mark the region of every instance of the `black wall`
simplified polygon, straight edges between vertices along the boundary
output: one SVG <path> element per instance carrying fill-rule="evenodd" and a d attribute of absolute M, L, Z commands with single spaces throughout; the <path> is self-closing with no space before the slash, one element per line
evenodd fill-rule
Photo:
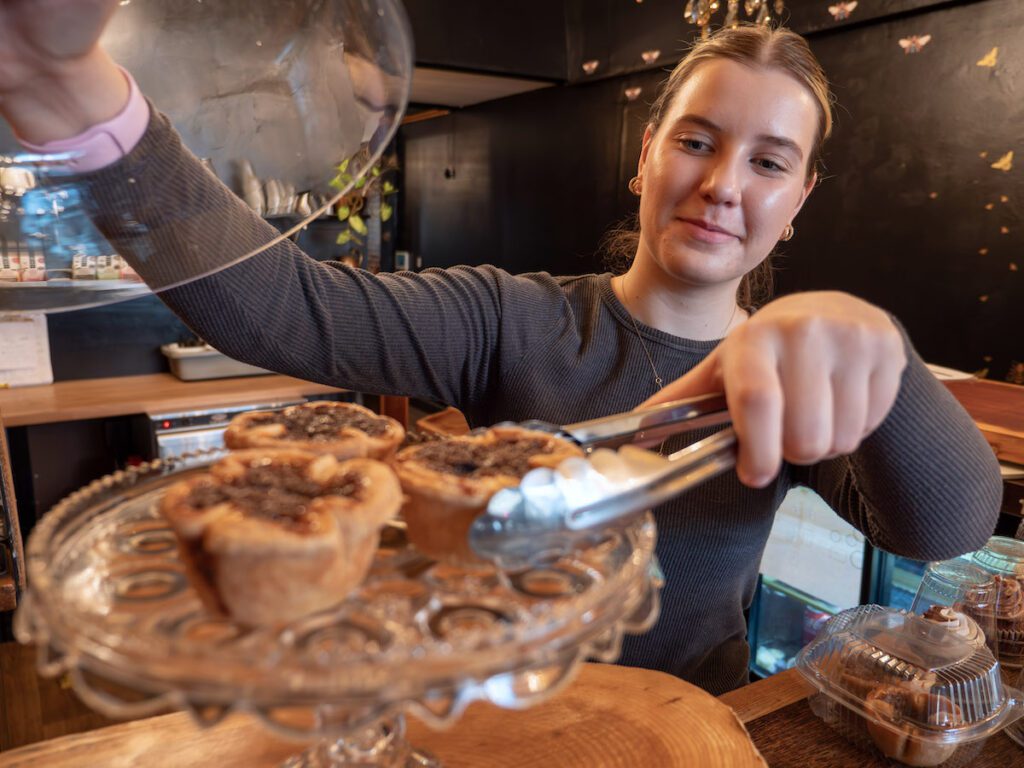
<path fill-rule="evenodd" d="M 1014 362 L 1024 361 L 1024 335 L 1019 317 L 1024 301 L 1024 157 L 1021 91 L 1024 86 L 1024 4 L 1016 0 L 862 0 L 847 21 L 834 21 L 824 0 L 786 0 L 789 25 L 806 34 L 833 81 L 839 101 L 838 124 L 826 156 L 828 175 L 797 220 L 797 234 L 779 261 L 781 291 L 831 287 L 850 290 L 897 313 L 928 360 L 971 370 L 989 368 L 993 378 L 1004 378 Z M 504 5 L 463 0 L 406 0 L 421 64 L 536 77 L 572 83 L 485 104 L 404 128 L 398 243 L 430 266 L 492 262 L 513 271 L 589 272 L 601 269 L 596 247 L 604 231 L 636 208 L 624 186 L 634 171 L 646 111 L 660 81 L 695 33 L 682 19 L 682 0 L 534 0 Z M 56 380 L 166 371 L 158 346 L 186 335 L 188 330 L 153 297 L 110 307 L 50 316 L 50 340 Z M 931 33 L 932 41 L 918 54 L 904 55 L 898 39 Z M 332 250 L 330 240 L 306 234 L 302 243 L 324 258 Z M 989 165 L 1012 149 L 1017 159 L 1012 172 L 993 170 Z M 998 45 L 997 67 L 981 68 L 974 63 Z M 645 64 L 639 55 L 646 50 L 662 51 L 655 65 Z M 593 76 L 581 72 L 583 60 L 601 61 Z M 641 87 L 637 100 L 627 101 L 626 88 Z"/>
<path fill-rule="evenodd" d="M 558 0 L 519 0 L 507 3 L 490 2 L 478 0 L 403 0 L 413 32 L 416 62 L 420 65 L 461 69 L 564 81 L 566 69 L 566 27 L 563 3 Z"/>
<path fill-rule="evenodd" d="M 1024 105 L 1019 94 L 1024 84 L 1024 4 L 1016 0 L 989 0 L 979 3 L 950 6 L 888 22 L 812 38 L 812 46 L 832 78 L 840 106 L 839 120 L 827 157 L 829 175 L 812 196 L 797 222 L 798 236 L 788 246 L 779 285 L 785 291 L 837 286 L 865 297 L 895 312 L 904 321 L 925 359 L 969 370 L 989 368 L 991 377 L 1005 379 L 1014 361 L 1024 361 L 1024 168 Z M 904 55 L 896 42 L 913 34 L 932 34 L 932 41 L 918 54 Z M 990 166 L 1011 150 L 1015 155 L 1014 169 L 1005 173 Z M 976 65 L 994 46 L 1000 49 L 993 69 Z"/>
<path fill-rule="evenodd" d="M 1024 361 L 1024 284 L 1024 104 L 1018 96 L 1024 86 L 1024 4 L 1016 0 L 957 2 L 894 0 L 860 5 L 846 22 L 835 22 L 827 12 L 828 3 L 790 0 L 793 25 L 803 28 L 833 82 L 838 99 L 837 124 L 826 154 L 827 174 L 796 222 L 797 234 L 778 261 L 780 291 L 834 288 L 851 291 L 894 312 L 904 322 L 926 360 L 969 370 L 988 369 L 993 378 L 1005 378 L 1015 361 Z M 461 263 L 493 263 L 513 271 L 544 269 L 558 274 L 600 270 L 597 246 L 604 230 L 636 208 L 624 186 L 634 171 L 646 110 L 666 72 L 644 66 L 638 52 L 662 48 L 662 60 L 676 57 L 691 34 L 676 0 L 647 0 L 642 4 L 602 0 L 567 0 L 570 78 L 577 82 L 483 105 L 403 128 L 405 194 L 399 243 L 432 267 Z M 930 34 L 933 38 L 918 54 L 905 54 L 899 39 Z M 590 78 L 578 76 L 580 61 L 599 57 L 603 66 Z M 1006 173 L 989 166 L 1013 149 L 1016 161 Z M 998 45 L 997 66 L 981 67 L 975 63 Z M 643 89 L 634 103 L 625 98 L 627 87 Z"/>
<path fill-rule="evenodd" d="M 682 3 L 677 0 L 645 0 L 641 3 L 618 0 L 565 0 L 568 52 L 567 57 L 568 77 L 571 82 L 621 75 L 675 63 L 698 35 L 696 27 L 684 20 Z M 785 0 L 781 23 L 803 35 L 852 27 L 913 14 L 924 9 L 967 4 L 984 0 L 861 0 L 847 19 L 837 19 L 828 11 L 836 2 L 823 0 Z M 598 68 L 590 74 L 583 71 L 582 63 L 597 60 Z M 661 53 L 653 63 L 644 61 L 642 53 L 656 51 Z M 715 16 L 715 27 L 723 23 L 725 2 Z M 741 19 L 749 19 L 741 11 Z"/>

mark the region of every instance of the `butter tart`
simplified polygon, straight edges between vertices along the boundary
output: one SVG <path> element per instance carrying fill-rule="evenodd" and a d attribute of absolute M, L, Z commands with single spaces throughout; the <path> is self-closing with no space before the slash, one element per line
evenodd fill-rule
<path fill-rule="evenodd" d="M 366 408 L 352 403 L 321 401 L 292 406 L 279 411 L 256 411 L 244 413 L 235 417 L 225 432 L 225 444 L 232 449 L 268 448 L 275 449 L 299 449 L 321 454 L 331 454 L 339 458 L 367 457 L 384 460 L 390 459 L 405 438 L 405 431 L 399 422 L 389 417 L 378 415 Z"/>
<path fill-rule="evenodd" d="M 393 464 L 406 497 L 402 515 L 407 525 L 409 539 L 418 550 L 432 558 L 465 562 L 477 560 L 468 544 L 468 531 L 473 520 L 484 511 L 489 500 L 500 489 L 517 485 L 527 472 L 538 467 L 554 467 L 569 457 L 583 455 L 581 450 L 569 441 L 545 433 L 514 427 L 495 427 L 481 433 L 407 447 L 398 452 Z"/>
<path fill-rule="evenodd" d="M 339 603 L 365 577 L 377 548 L 381 526 L 399 510 L 402 494 L 394 474 L 386 464 L 366 458 L 340 460 L 330 454 L 319 455 L 297 450 L 238 451 L 213 464 L 208 471 L 171 486 L 162 499 L 160 510 L 177 534 L 181 553 L 198 594 L 209 609 L 249 625 L 263 626 L 284 623 Z"/>

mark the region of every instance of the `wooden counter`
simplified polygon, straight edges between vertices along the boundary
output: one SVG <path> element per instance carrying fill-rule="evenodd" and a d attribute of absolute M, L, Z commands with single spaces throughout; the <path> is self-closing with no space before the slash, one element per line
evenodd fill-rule
<path fill-rule="evenodd" d="M 1024 386 L 980 379 L 945 381 L 946 386 L 971 416 L 1000 460 L 1024 465 Z"/>
<path fill-rule="evenodd" d="M 701 759 L 678 762 L 667 747 L 702 721 L 678 706 L 689 685 L 658 672 L 587 663 L 576 681 L 550 701 L 523 711 L 508 711 L 484 704 L 473 704 L 451 731 L 432 732 L 414 720 L 409 721 L 409 741 L 435 754 L 447 768 L 658 768 L 741 765 L 717 750 L 704 753 Z M 147 766 L 214 765 L 252 768 L 275 766 L 300 748 L 267 734 L 253 719 L 235 714 L 212 729 L 199 729 L 181 712 L 41 742 L 0 754 L 0 768 L 39 766 L 73 768 L 86 764 L 110 766 Z M 810 689 L 794 669 L 721 696 L 718 701 L 732 708 L 768 765 L 777 768 L 879 768 L 890 765 L 854 748 L 812 714 L 806 702 Z M 1002 733 L 990 738 L 971 768 L 1003 768 L 1024 763 L 1024 751 Z M 596 728 L 610 712 L 622 713 L 619 727 Z M 704 712 L 716 712 L 714 699 L 704 698 Z"/>
<path fill-rule="evenodd" d="M 280 375 L 270 375 L 186 382 L 165 373 L 137 376 L 69 381 L 48 385 L 0 390 L 0 410 L 6 427 L 13 427 L 101 418 L 149 412 L 155 413 L 194 410 L 245 403 L 300 399 L 304 396 L 339 392 L 335 388 Z"/>

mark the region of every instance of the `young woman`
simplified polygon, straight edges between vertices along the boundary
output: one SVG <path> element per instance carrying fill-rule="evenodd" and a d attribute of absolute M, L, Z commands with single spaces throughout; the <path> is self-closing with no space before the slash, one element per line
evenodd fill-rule
<path fill-rule="evenodd" d="M 815 165 L 832 123 L 825 75 L 803 40 L 790 31 L 744 28 L 722 31 L 695 47 L 674 72 L 654 107 L 631 190 L 640 197 L 640 224 L 632 264 L 623 275 L 512 275 L 490 266 L 379 275 L 314 262 L 286 241 L 220 273 L 159 294 L 199 334 L 233 357 L 288 374 L 362 391 L 418 396 L 455 405 L 476 425 L 533 418 L 565 423 L 629 409 L 640 404 L 725 389 L 740 442 L 739 468 L 658 509 L 658 553 L 667 577 L 661 620 L 648 634 L 627 640 L 622 662 L 670 671 L 719 694 L 745 682 L 748 653 L 743 612 L 753 598 L 759 564 L 776 509 L 790 486 L 806 483 L 879 547 L 918 559 L 944 559 L 981 546 L 994 529 L 1002 490 L 995 460 L 968 416 L 931 376 L 889 314 L 850 295 L 834 292 L 789 295 L 748 313 L 750 282 L 778 240 L 793 236 L 794 220 L 816 181 Z M 162 116 L 131 91 L 125 77 L 95 44 L 112 2 L 70 4 L 5 2 L 0 7 L 0 110 L 25 143 L 73 148 L 83 130 L 114 136 L 114 157 L 98 157 L 81 180 L 97 205 L 96 221 L 113 244 L 152 282 L 168 284 L 168 274 L 186 272 L 193 255 L 224 247 L 240 253 L 267 243 L 276 233 L 203 169 Z M 31 11 L 40 5 L 57 5 L 45 22 Z"/>

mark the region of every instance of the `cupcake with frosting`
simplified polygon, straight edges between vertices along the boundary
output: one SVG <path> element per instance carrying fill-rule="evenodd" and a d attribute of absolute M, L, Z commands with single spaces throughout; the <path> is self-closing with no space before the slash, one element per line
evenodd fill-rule
<path fill-rule="evenodd" d="M 978 595 L 988 594 L 995 595 L 994 602 L 990 597 L 983 600 L 973 599 L 970 594 L 962 609 L 981 623 L 988 625 L 995 623 L 999 662 L 1006 667 L 1020 667 L 1024 662 L 1024 591 L 1020 580 L 1012 576 L 997 575 L 993 576 L 991 581 L 979 586 Z"/>
<path fill-rule="evenodd" d="M 971 646 L 977 649 L 986 646 L 986 636 L 976 621 L 969 616 L 950 607 L 938 605 L 933 605 L 921 616 L 925 619 L 940 625 L 962 638 Z"/>

